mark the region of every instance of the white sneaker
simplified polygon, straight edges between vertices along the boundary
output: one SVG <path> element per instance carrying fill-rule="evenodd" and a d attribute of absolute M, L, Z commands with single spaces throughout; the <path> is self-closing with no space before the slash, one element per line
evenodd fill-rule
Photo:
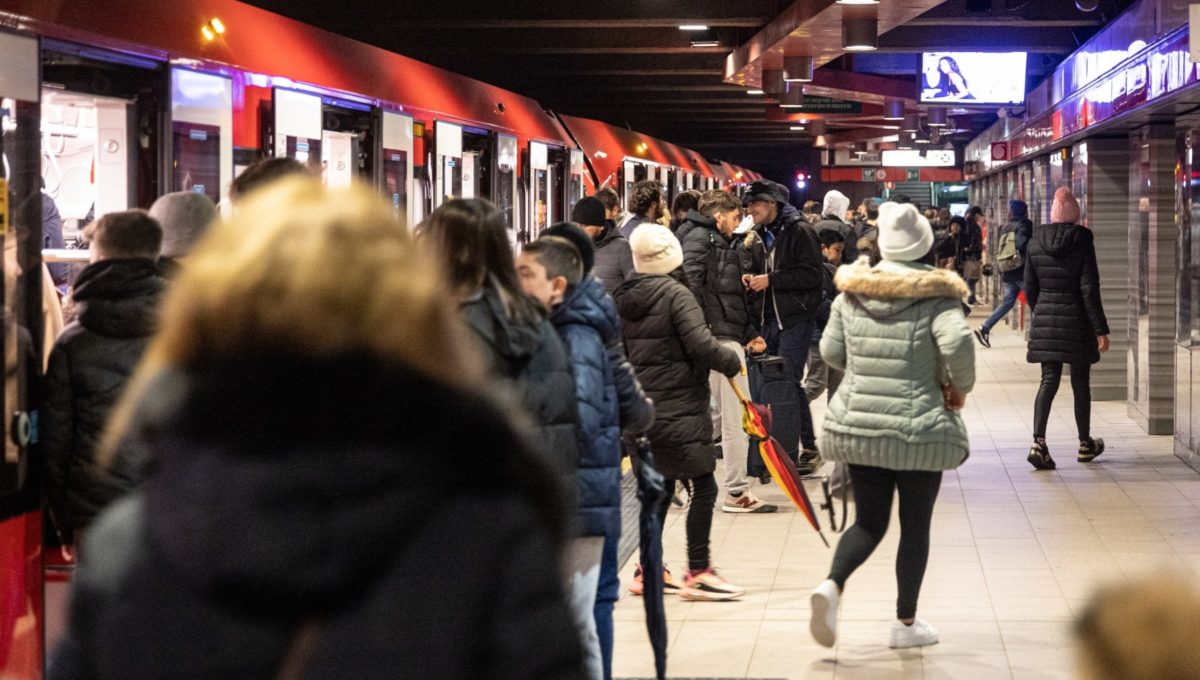
<path fill-rule="evenodd" d="M 827 579 L 818 586 L 811 594 L 811 611 L 810 630 L 815 640 L 824 647 L 831 648 L 836 644 L 836 637 L 837 620 L 840 595 L 838 587 L 833 580 Z"/>
<path fill-rule="evenodd" d="M 918 617 L 911 626 L 906 625 L 899 621 L 893 623 L 890 635 L 889 647 L 897 649 L 928 646 L 939 643 L 938 630 Z"/>

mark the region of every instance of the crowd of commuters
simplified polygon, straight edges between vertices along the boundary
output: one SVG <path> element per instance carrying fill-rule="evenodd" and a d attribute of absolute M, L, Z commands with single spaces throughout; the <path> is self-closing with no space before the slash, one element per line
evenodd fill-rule
<path fill-rule="evenodd" d="M 92 261 L 63 284 L 74 316 L 49 352 L 44 419 L 48 508 L 65 545 L 81 545 L 69 632 L 52 656 L 50 678 L 142 678 L 164 668 L 187 668 L 204 677 L 323 676 L 457 678 L 612 678 L 613 605 L 619 598 L 622 457 L 633 437 L 645 435 L 666 480 L 686 486 L 686 571 L 663 573 L 666 594 L 697 601 L 736 600 L 747 592 L 717 571 L 710 546 L 715 510 L 753 515 L 779 511 L 754 494 L 737 387 L 747 393 L 747 358 L 763 352 L 784 358 L 801 393 L 795 463 L 807 475 L 831 460 L 848 475 L 856 501 L 856 522 L 840 539 L 827 579 L 812 592 L 811 633 L 822 646 L 836 643 L 839 604 L 848 581 L 882 541 L 899 495 L 898 600 L 889 645 L 899 648 L 935 644 L 939 632 L 916 614 L 941 476 L 966 461 L 970 446 L 960 413 L 975 382 L 973 334 L 966 322 L 984 256 L 982 211 L 922 213 L 904 197 L 858 204 L 835 190 L 797 211 L 785 186 L 759 179 L 743 193 L 683 191 L 670 203 L 657 181 L 634 183 L 625 207 L 609 187 L 575 202 L 570 221 L 550 226 L 514 255 L 505 214 L 485 199 L 448 200 L 410 233 L 365 189 L 326 189 L 296 161 L 273 159 L 252 166 L 233 182 L 228 219 L 199 193 L 168 194 L 149 210 L 108 214 L 84 229 Z M 1048 414 L 1065 365 L 1070 366 L 1082 463 L 1099 456 L 1105 445 L 1090 435 L 1089 370 L 1108 346 L 1094 247 L 1069 190 L 1056 193 L 1049 224 L 1033 227 L 1024 203 L 1013 200 L 994 258 L 1005 286 L 1004 302 L 974 334 L 986 349 L 993 329 L 1024 293 L 1033 311 L 1027 359 L 1042 366 L 1029 461 L 1038 469 L 1055 468 L 1045 439 Z M 828 403 L 819 446 L 809 405 L 824 394 Z M 655 509 L 663 526 L 673 499 L 669 493 Z M 639 566 L 629 591 L 641 596 L 645 574 Z"/>

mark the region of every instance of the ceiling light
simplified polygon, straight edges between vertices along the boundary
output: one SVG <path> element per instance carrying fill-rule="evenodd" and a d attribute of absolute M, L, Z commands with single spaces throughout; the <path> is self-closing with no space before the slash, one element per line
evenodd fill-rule
<path fill-rule="evenodd" d="M 225 27 L 222 21 L 218 18 L 214 18 L 210 20 L 209 25 L 216 34 L 221 35 L 225 33 Z"/>
<path fill-rule="evenodd" d="M 918 145 L 929 145 L 931 142 L 928 136 L 922 135 L 915 135 L 914 138 L 914 143 Z"/>
<path fill-rule="evenodd" d="M 720 45 L 719 38 L 714 30 L 706 28 L 705 30 L 697 32 L 691 39 L 690 43 L 692 47 L 716 47 Z"/>
<path fill-rule="evenodd" d="M 806 129 L 805 126 L 799 125 L 792 125 L 789 129 L 793 131 L 803 131 Z"/>
<path fill-rule="evenodd" d="M 836 4 L 847 5 L 874 5 L 879 4 L 880 0 L 837 0 Z"/>
<path fill-rule="evenodd" d="M 903 118 L 903 122 L 900 129 L 906 132 L 916 132 L 920 130 L 920 114 L 906 114 Z"/>
<path fill-rule="evenodd" d="M 947 110 L 945 107 L 935 106 L 929 108 L 927 114 L 927 123 L 929 127 L 946 127 L 948 123 L 947 118 Z"/>
<path fill-rule="evenodd" d="M 814 59 L 810 56 L 785 56 L 783 69 L 784 73 L 783 77 L 786 82 L 810 82 L 813 80 L 814 64 Z"/>
<path fill-rule="evenodd" d="M 683 24 L 679 26 L 679 30 L 684 31 L 690 31 L 694 32 L 699 31 L 707 31 L 709 27 L 704 24 Z"/>
<path fill-rule="evenodd" d="M 903 120 L 905 116 L 904 111 L 904 102 L 902 99 L 886 98 L 884 104 L 884 111 L 883 116 L 884 120 L 894 121 Z"/>
<path fill-rule="evenodd" d="M 842 35 L 843 49 L 847 51 L 871 51 L 878 48 L 878 22 L 875 7 L 871 6 L 858 6 L 850 5 L 843 8 L 842 25 Z"/>
<path fill-rule="evenodd" d="M 764 90 L 760 89 L 751 89 L 747 90 L 747 95 L 763 95 L 765 94 Z"/>
<path fill-rule="evenodd" d="M 804 95 L 802 87 L 790 88 L 781 95 L 779 101 L 780 108 L 801 108 L 803 104 Z"/>

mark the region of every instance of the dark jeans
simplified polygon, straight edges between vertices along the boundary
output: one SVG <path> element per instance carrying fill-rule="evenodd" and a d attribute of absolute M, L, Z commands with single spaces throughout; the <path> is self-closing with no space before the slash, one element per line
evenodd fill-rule
<path fill-rule="evenodd" d="M 714 474 L 708 473 L 699 477 L 688 480 L 692 487 L 691 499 L 687 511 L 686 528 L 689 569 L 695 571 L 710 568 L 710 539 L 713 516 L 718 489 Z M 667 492 L 658 508 L 661 527 L 664 523 L 671 504 L 672 491 L 676 480 L 666 479 Z"/>
<path fill-rule="evenodd" d="M 800 409 L 801 421 L 801 445 L 803 449 L 816 449 L 816 441 L 813 423 L 808 401 L 804 396 L 803 383 L 805 368 L 807 364 L 816 321 L 810 320 L 799 323 L 781 331 L 773 317 L 768 317 L 764 326 L 764 339 L 767 344 L 767 352 L 772 355 L 785 357 L 790 360 L 797 385 L 800 389 L 802 405 Z"/>
<path fill-rule="evenodd" d="M 969 289 L 969 304 L 975 304 L 977 300 L 976 290 L 977 290 L 978 279 L 972 279 L 966 279 Z"/>
<path fill-rule="evenodd" d="M 897 618 L 905 620 L 915 617 L 918 599 L 928 559 L 930 530 L 933 508 L 940 489 L 942 472 L 898 471 L 875 467 L 850 465 L 849 471 L 855 497 L 857 515 L 855 524 L 845 532 L 837 547 L 829 577 L 842 589 L 849 576 L 866 561 L 882 539 L 888 527 L 894 493 L 899 490 L 901 537 L 896 564 L 896 574 L 898 587 Z"/>
<path fill-rule="evenodd" d="M 613 611 L 614 603 L 619 599 L 619 569 L 618 560 L 619 530 L 615 534 L 606 536 L 602 555 L 597 596 L 594 608 L 594 613 L 600 645 L 605 680 L 612 680 L 612 662 L 614 643 Z"/>
<path fill-rule="evenodd" d="M 1059 362 L 1042 363 L 1042 377 L 1034 407 L 1034 439 L 1045 437 L 1050 410 L 1061 381 L 1063 364 Z M 1090 373 L 1091 363 L 1072 363 L 1070 375 L 1074 401 L 1074 410 L 1079 440 L 1090 439 L 1090 414 L 1091 410 Z"/>
<path fill-rule="evenodd" d="M 1018 294 L 1024 290 L 1023 283 L 1006 283 L 1003 284 L 1004 295 L 1002 303 L 982 325 L 982 331 L 987 334 L 1006 315 L 1012 310 L 1016 303 L 1018 298 Z"/>

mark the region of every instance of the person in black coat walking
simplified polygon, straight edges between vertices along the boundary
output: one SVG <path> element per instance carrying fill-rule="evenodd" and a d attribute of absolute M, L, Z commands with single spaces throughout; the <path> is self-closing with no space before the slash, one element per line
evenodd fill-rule
<path fill-rule="evenodd" d="M 486 370 L 453 306 L 446 304 L 440 264 L 398 227 L 389 205 L 362 189 L 325 190 L 314 180 L 290 179 L 254 192 L 228 223 L 218 225 L 181 271 L 164 303 L 160 327 L 114 416 L 110 442 L 138 422 L 157 462 L 145 485 L 101 515 L 85 537 L 75 578 L 68 637 L 58 650 L 48 678 L 332 678 L 450 680 L 493 678 L 583 680 L 581 650 L 562 591 L 559 563 L 569 517 L 558 475 L 522 434 L 503 404 L 488 395 Z"/>
<path fill-rule="evenodd" d="M 996 263 L 1000 270 L 1004 291 L 1004 295 L 1002 303 L 974 334 L 983 347 L 990 347 L 990 330 L 1013 309 L 1020 293 L 1024 291 L 1024 273 L 1028 244 L 1032 236 L 1033 226 L 1028 217 L 1028 208 L 1025 202 L 1013 199 L 1010 203 L 1010 221 L 999 233 Z"/>
<path fill-rule="evenodd" d="M 959 271 L 967 283 L 969 290 L 968 305 L 978 304 L 976 289 L 981 273 L 983 249 L 983 234 L 981 221 L 985 219 L 981 208 L 974 206 L 967 211 L 965 227 L 958 240 L 959 250 L 957 254 Z"/>
<path fill-rule="evenodd" d="M 79 317 L 62 332 L 50 353 L 41 430 L 48 475 L 47 491 L 52 514 L 65 544 L 73 544 L 76 534 L 85 529 L 105 506 L 134 487 L 137 479 L 123 468 L 107 468 L 96 461 L 96 448 L 111 411 L 140 358 L 154 330 L 158 301 L 166 283 L 156 263 L 163 236 L 160 224 L 141 210 L 108 214 L 83 230 L 90 243 L 91 263 L 77 276 L 73 294 Z"/>
<path fill-rule="evenodd" d="M 1087 463 L 1104 451 L 1104 441 L 1090 437 L 1090 368 L 1109 347 L 1109 329 L 1101 301 L 1099 275 L 1093 237 L 1090 230 L 1076 223 L 1080 216 L 1079 203 L 1065 186 L 1055 193 L 1051 211 L 1051 223 L 1037 228 L 1028 248 L 1028 258 L 1024 273 L 1026 294 L 1032 313 L 1027 361 L 1042 365 L 1042 377 L 1034 408 L 1034 443 L 1027 458 L 1036 469 L 1052 469 L 1056 467 L 1045 440 L 1049 412 L 1060 383 L 1064 364 L 1069 364 L 1079 442 L 1078 461 Z"/>
<path fill-rule="evenodd" d="M 710 407 L 709 370 L 715 370 L 731 378 L 741 371 L 741 361 L 736 352 L 718 343 L 709 330 L 704 315 L 692 292 L 682 283 L 683 250 L 675 236 L 659 225 L 649 224 L 637 228 L 631 240 L 635 264 L 639 274 L 619 287 L 614 296 L 621 319 L 621 328 L 631 362 L 648 395 L 655 402 L 655 421 L 648 433 L 658 468 L 668 480 L 667 489 L 678 480 L 690 480 L 693 490 L 687 520 L 689 574 L 679 595 L 690 599 L 723 600 L 740 597 L 745 591 L 717 575 L 710 562 L 709 539 L 717 490 Z M 659 510 L 664 520 L 671 501 L 668 494 Z M 640 594 L 640 580 L 631 591 Z"/>

